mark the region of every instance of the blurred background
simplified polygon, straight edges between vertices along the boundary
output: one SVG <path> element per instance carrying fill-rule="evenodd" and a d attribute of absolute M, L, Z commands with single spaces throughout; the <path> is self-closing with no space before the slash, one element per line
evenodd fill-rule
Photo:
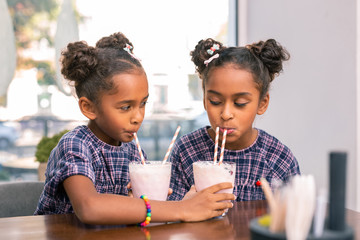
<path fill-rule="evenodd" d="M 37 179 L 37 170 L 39 163 L 35 161 L 36 146 L 43 137 L 50 137 L 65 129 L 71 129 L 81 124 L 86 124 L 86 120 L 79 111 L 76 98 L 72 94 L 71 89 L 59 74 L 59 58 L 61 50 L 71 41 L 84 40 L 93 46 L 99 38 L 121 31 L 134 43 L 134 52 L 141 60 L 148 75 L 150 94 L 144 122 L 139 133 L 141 145 L 151 159 L 162 159 L 178 124 L 182 126 L 180 136 L 209 123 L 203 109 L 201 83 L 196 74 L 189 53 L 200 39 L 211 37 L 221 41 L 228 46 L 243 45 L 272 37 L 287 48 L 292 57 L 284 66 L 284 72 L 274 81 L 270 90 L 270 105 L 267 112 L 256 120 L 255 127 L 263 129 L 275 136 L 291 149 L 299 161 L 302 173 L 314 175 L 319 189 L 328 187 L 328 161 L 330 151 L 347 151 L 347 207 L 360 212 L 360 154 L 357 147 L 360 141 L 359 80 L 359 19 L 360 7 L 359 0 L 307 0 L 291 2 L 284 0 L 187 0 L 177 1 L 155 0 L 99 0 L 0 0 L 0 181 L 22 181 Z"/>
<path fill-rule="evenodd" d="M 0 0 L 1 32 L 5 33 L 0 38 L 1 52 L 0 63 L 0 87 L 0 180 L 7 181 L 34 180 L 38 178 L 37 171 L 39 163 L 35 161 L 36 146 L 43 137 L 51 137 L 63 130 L 70 130 L 81 124 L 87 124 L 87 120 L 80 112 L 72 90 L 59 72 L 60 51 L 70 42 L 84 40 L 93 45 L 101 38 L 116 32 L 123 32 L 134 45 L 134 53 L 141 59 L 148 76 L 150 92 L 149 102 L 146 109 L 146 118 L 138 134 L 141 145 L 150 159 L 162 160 L 178 124 L 182 127 L 180 136 L 207 124 L 207 118 L 202 106 L 202 94 L 201 83 L 195 72 L 189 53 L 202 38 L 214 37 L 228 44 L 229 1 L 193 1 L 187 0 L 175 3 L 163 0 L 148 1 L 144 0 L 126 1 L 107 0 L 103 1 L 87 0 L 51 0 L 47 1 L 27 0 Z M 217 13 L 210 14 L 215 8 Z"/>

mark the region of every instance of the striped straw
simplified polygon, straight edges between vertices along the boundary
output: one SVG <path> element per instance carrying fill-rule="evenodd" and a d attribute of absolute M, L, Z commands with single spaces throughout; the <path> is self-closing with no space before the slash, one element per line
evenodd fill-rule
<path fill-rule="evenodd" d="M 142 164 L 145 165 L 145 163 L 144 156 L 143 156 L 139 141 L 136 133 L 134 131 L 134 135 L 133 133 L 135 141 L 139 152 Z"/>
<path fill-rule="evenodd" d="M 220 166 L 223 160 L 224 151 L 226 139 L 227 131 L 226 129 L 223 134 L 223 136 L 221 150 L 219 164 Z"/>
<path fill-rule="evenodd" d="M 216 127 L 216 131 L 215 142 L 214 157 L 214 165 L 216 164 L 217 160 L 218 148 L 219 132 L 219 127 Z"/>
<path fill-rule="evenodd" d="M 171 142 L 166 153 L 162 163 L 163 165 L 166 162 L 169 155 L 176 139 L 178 135 L 181 128 L 182 127 L 178 126 L 173 137 Z"/>

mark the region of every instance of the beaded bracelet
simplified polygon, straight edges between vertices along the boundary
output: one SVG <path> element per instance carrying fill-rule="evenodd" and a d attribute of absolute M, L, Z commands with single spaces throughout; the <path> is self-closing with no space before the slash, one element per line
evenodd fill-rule
<path fill-rule="evenodd" d="M 146 218 L 144 222 L 138 223 L 138 226 L 143 227 L 144 227 L 150 223 L 151 219 L 151 207 L 148 197 L 145 195 L 141 195 L 140 198 L 144 200 L 146 207 Z"/>

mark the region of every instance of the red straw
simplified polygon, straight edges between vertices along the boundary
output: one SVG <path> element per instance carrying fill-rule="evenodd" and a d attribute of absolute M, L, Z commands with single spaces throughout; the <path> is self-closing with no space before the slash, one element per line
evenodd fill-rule
<path fill-rule="evenodd" d="M 137 134 L 136 133 L 132 134 L 134 135 L 135 140 L 140 156 L 142 164 L 145 165 L 145 163 L 144 156 L 143 156 L 139 141 L 137 137 Z"/>
<path fill-rule="evenodd" d="M 162 164 L 164 164 L 166 162 L 169 155 L 176 139 L 178 135 L 181 128 L 182 127 L 178 126 L 174 135 L 170 144 L 163 160 Z"/>
<path fill-rule="evenodd" d="M 225 130 L 223 134 L 223 136 L 221 150 L 219 164 L 220 165 L 222 163 L 223 159 L 225 144 L 226 140 L 227 130 Z"/>
<path fill-rule="evenodd" d="M 214 165 L 216 164 L 217 158 L 218 148 L 219 132 L 219 127 L 216 127 L 216 131 L 215 142 L 214 157 Z"/>

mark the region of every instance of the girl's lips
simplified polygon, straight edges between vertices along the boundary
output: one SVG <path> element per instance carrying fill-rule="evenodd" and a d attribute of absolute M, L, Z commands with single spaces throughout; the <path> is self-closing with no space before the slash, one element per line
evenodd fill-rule
<path fill-rule="evenodd" d="M 222 132 L 222 133 L 226 130 L 227 130 L 227 134 L 230 134 L 236 130 L 233 128 L 220 128 L 220 132 Z"/>
<path fill-rule="evenodd" d="M 130 136 L 134 137 L 134 133 L 136 133 L 132 131 L 128 131 L 127 134 L 132 135 Z"/>

